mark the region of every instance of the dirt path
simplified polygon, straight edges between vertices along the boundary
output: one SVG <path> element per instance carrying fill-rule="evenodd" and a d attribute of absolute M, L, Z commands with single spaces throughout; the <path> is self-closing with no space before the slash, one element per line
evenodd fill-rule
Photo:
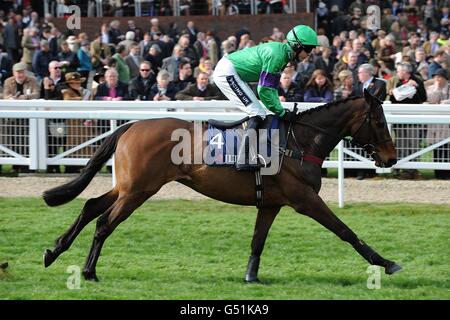
<path fill-rule="evenodd" d="M 408 181 L 392 179 L 373 179 L 360 181 L 353 179 L 345 179 L 345 202 L 398 202 L 421 203 L 450 204 L 450 181 L 431 180 L 415 181 Z M 24 176 L 15 178 L 5 177 L 0 177 L 0 197 L 40 197 L 43 191 L 64 183 L 73 177 Z M 172 182 L 163 187 L 152 199 L 206 199 L 206 197 L 176 182 Z M 106 175 L 104 176 L 97 176 L 88 187 L 81 195 L 82 198 L 88 198 L 100 196 L 111 188 L 111 177 Z M 323 185 L 320 194 L 325 201 L 337 203 L 338 199 L 338 179 L 324 178 Z"/>

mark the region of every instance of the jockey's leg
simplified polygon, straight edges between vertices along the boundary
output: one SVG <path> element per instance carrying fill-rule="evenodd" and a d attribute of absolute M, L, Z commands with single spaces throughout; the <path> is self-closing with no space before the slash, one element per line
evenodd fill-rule
<path fill-rule="evenodd" d="M 248 121 L 247 129 L 245 132 L 240 145 L 236 161 L 236 169 L 239 171 L 250 171 L 259 169 L 263 165 L 258 161 L 257 142 L 257 131 L 259 127 L 263 120 L 258 116 L 254 116 L 256 117 L 251 117 Z"/>

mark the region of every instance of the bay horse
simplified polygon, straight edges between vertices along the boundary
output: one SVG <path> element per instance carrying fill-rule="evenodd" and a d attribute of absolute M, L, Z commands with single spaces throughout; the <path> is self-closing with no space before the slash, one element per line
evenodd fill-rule
<path fill-rule="evenodd" d="M 97 281 L 96 266 L 103 244 L 109 235 L 140 206 L 168 182 L 177 181 L 211 198 L 233 204 L 252 206 L 256 205 L 255 192 L 255 177 L 253 172 L 239 172 L 229 167 L 213 167 L 202 164 L 174 164 L 171 160 L 171 151 L 177 142 L 171 140 L 171 132 L 182 127 L 193 134 L 193 123 L 175 118 L 161 118 L 125 124 L 112 133 L 99 147 L 80 175 L 64 185 L 45 191 L 43 197 L 48 206 L 56 206 L 69 202 L 79 195 L 111 156 L 115 154 L 116 185 L 108 192 L 97 198 L 88 199 L 74 224 L 57 240 L 53 251 L 47 249 L 44 254 L 44 266 L 49 267 L 57 257 L 67 250 L 80 232 L 89 222 L 98 217 L 92 245 L 83 271 L 84 279 Z M 371 264 L 385 267 L 385 274 L 393 274 L 402 268 L 395 262 L 385 259 L 363 241 L 331 211 L 318 194 L 321 187 L 321 165 L 315 162 L 286 157 L 278 174 L 264 177 L 263 184 L 265 192 L 264 204 L 258 210 L 245 278 L 246 282 L 257 282 L 260 259 L 269 230 L 282 206 L 290 206 L 297 212 L 309 216 L 338 236 L 342 240 L 350 243 L 359 254 Z M 303 149 L 304 153 L 324 160 L 342 138 L 350 136 L 372 156 L 377 166 L 389 167 L 396 163 L 396 151 L 391 138 L 380 101 L 365 90 L 364 97 L 354 97 L 320 106 L 297 114 L 297 120 L 292 124 L 287 147 L 293 150 Z M 192 143 L 192 153 L 204 143 Z"/>

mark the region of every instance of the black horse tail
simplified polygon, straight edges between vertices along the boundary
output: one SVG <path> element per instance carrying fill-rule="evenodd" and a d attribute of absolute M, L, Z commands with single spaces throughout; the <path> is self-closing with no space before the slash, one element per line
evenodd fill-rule
<path fill-rule="evenodd" d="M 111 157 L 115 151 L 119 139 L 134 123 L 129 123 L 120 127 L 107 138 L 96 151 L 85 167 L 80 175 L 71 181 L 63 185 L 48 190 L 43 193 L 43 198 L 47 205 L 52 206 L 58 206 L 69 202 L 78 196 L 89 184 L 96 174 Z"/>

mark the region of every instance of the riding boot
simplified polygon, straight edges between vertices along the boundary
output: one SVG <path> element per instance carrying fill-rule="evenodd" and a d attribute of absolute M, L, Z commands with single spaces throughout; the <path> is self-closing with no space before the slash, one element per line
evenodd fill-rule
<path fill-rule="evenodd" d="M 256 117 L 251 117 L 248 121 L 247 129 L 242 139 L 238 153 L 236 161 L 236 169 L 239 171 L 254 171 L 262 167 L 261 163 L 259 161 L 257 151 L 257 145 L 250 145 L 250 138 L 251 130 L 255 131 L 256 139 L 251 140 L 257 140 L 257 131 L 259 126 L 263 121 L 261 117 L 255 116 Z"/>

